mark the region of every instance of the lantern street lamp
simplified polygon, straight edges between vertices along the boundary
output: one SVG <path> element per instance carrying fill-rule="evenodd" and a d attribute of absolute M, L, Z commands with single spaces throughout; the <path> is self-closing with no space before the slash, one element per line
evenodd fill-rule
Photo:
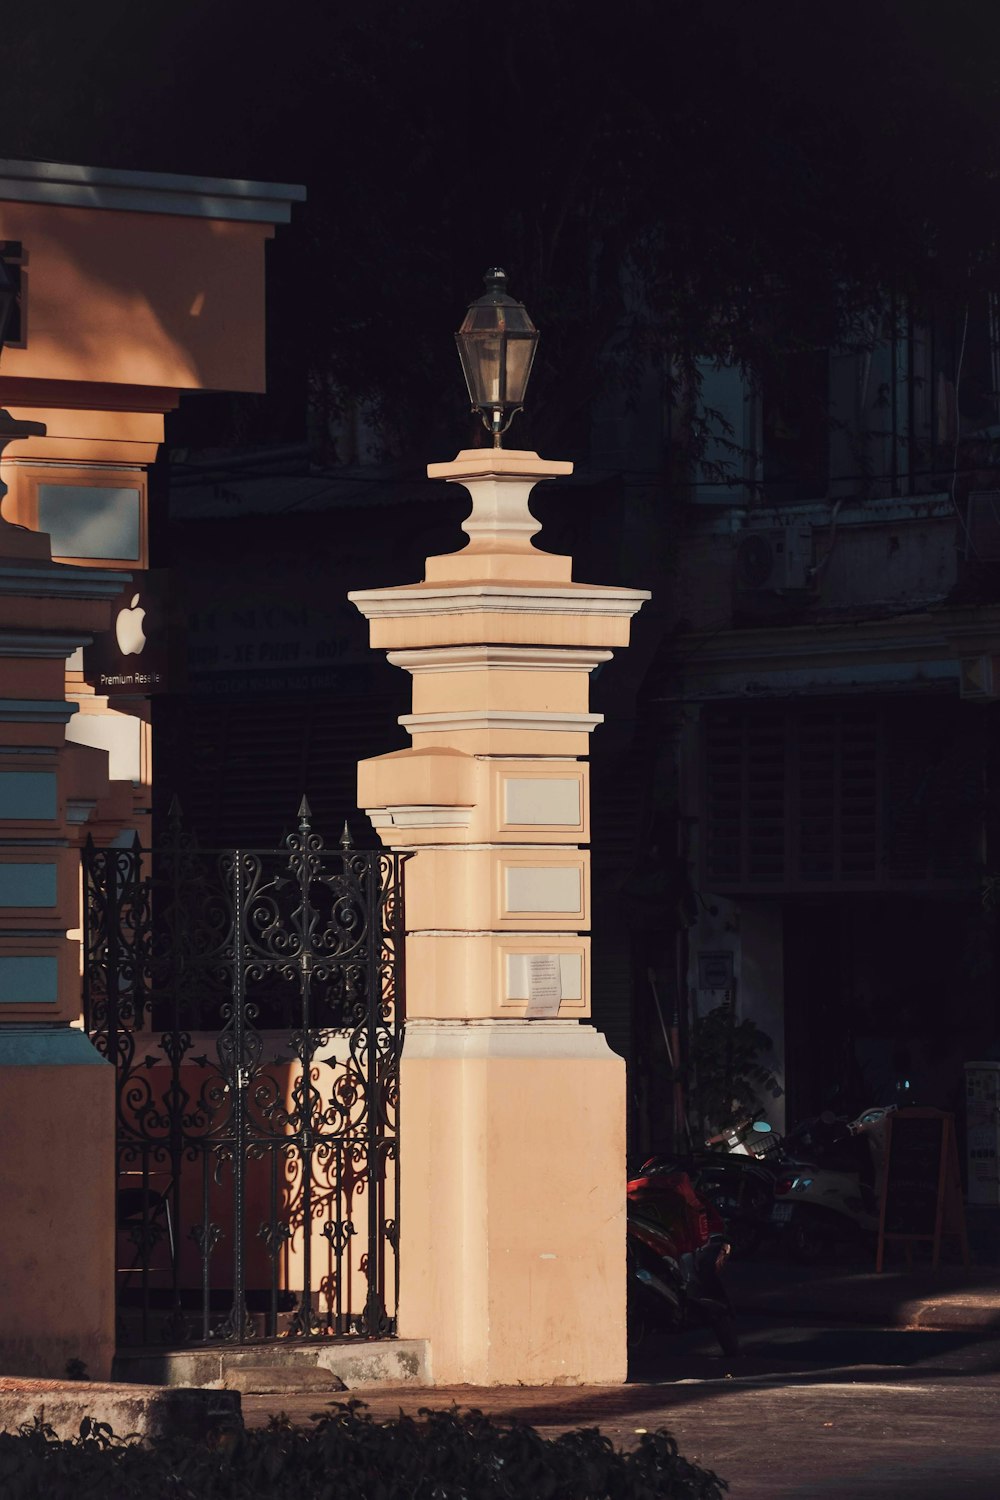
<path fill-rule="evenodd" d="M 539 335 L 523 305 L 506 294 L 506 272 L 494 267 L 485 274 L 486 294 L 470 304 L 465 319 L 455 337 L 473 411 L 478 411 L 488 431 L 492 433 L 495 447 L 501 447 L 501 435 L 509 426 L 515 414 L 522 409 Z"/>

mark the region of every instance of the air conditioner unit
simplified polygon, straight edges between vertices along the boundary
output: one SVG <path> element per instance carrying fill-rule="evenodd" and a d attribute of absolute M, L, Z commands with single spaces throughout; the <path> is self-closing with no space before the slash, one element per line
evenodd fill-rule
<path fill-rule="evenodd" d="M 736 561 L 737 586 L 743 592 L 777 592 L 806 590 L 810 585 L 810 574 L 813 566 L 812 529 L 809 525 L 796 525 L 783 528 L 747 532 L 738 543 Z"/>
<path fill-rule="evenodd" d="M 1000 562 L 1000 490 L 977 490 L 969 492 L 965 532 L 966 548 L 966 559 L 984 562 Z"/>

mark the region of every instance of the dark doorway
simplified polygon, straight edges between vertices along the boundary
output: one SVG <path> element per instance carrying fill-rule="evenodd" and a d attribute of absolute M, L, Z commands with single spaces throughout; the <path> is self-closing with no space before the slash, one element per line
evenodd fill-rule
<path fill-rule="evenodd" d="M 827 1108 L 852 1115 L 869 1105 L 908 1101 L 959 1111 L 963 1061 L 992 1054 L 998 1042 L 991 927 L 976 892 L 909 895 L 871 892 L 815 898 L 787 898 L 784 904 L 785 1033 L 789 1123 Z"/>

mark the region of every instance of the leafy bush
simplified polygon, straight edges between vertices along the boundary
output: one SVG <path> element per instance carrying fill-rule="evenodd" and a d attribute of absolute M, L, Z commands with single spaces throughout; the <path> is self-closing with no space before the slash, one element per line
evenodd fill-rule
<path fill-rule="evenodd" d="M 16 1434 L 0 1433 L 0 1495 L 6 1500 L 265 1500 L 722 1500 L 725 1482 L 684 1459 L 666 1429 L 642 1435 L 638 1449 L 622 1453 L 595 1428 L 579 1430 L 548 1441 L 527 1425 L 500 1425 L 476 1410 L 421 1411 L 422 1421 L 404 1416 L 387 1424 L 374 1421 L 357 1401 L 329 1408 L 312 1427 L 297 1427 L 282 1416 L 261 1430 L 227 1432 L 208 1445 L 165 1437 L 148 1444 L 116 1436 L 108 1426 L 85 1419 L 76 1438 L 62 1441 L 40 1420 Z"/>
<path fill-rule="evenodd" d="M 754 1114 L 759 1109 L 763 1093 L 777 1097 L 781 1091 L 776 1079 L 759 1058 L 772 1047 L 772 1039 L 749 1018 L 737 1021 L 732 1004 L 724 1002 L 694 1022 L 690 1054 L 699 1109 L 705 1124 L 716 1130 L 727 1129 Z"/>

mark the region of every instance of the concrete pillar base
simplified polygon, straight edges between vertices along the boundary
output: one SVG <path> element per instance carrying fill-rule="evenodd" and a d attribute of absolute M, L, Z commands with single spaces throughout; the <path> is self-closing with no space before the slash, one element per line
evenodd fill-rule
<path fill-rule="evenodd" d="M 401 1065 L 401 1228 L 407 1251 L 401 1260 L 400 1333 L 403 1337 L 431 1336 L 431 1367 L 434 1384 L 609 1384 L 625 1380 L 625 1066 L 594 1028 L 576 1021 L 472 1020 L 414 1020 L 407 1023 Z"/>

